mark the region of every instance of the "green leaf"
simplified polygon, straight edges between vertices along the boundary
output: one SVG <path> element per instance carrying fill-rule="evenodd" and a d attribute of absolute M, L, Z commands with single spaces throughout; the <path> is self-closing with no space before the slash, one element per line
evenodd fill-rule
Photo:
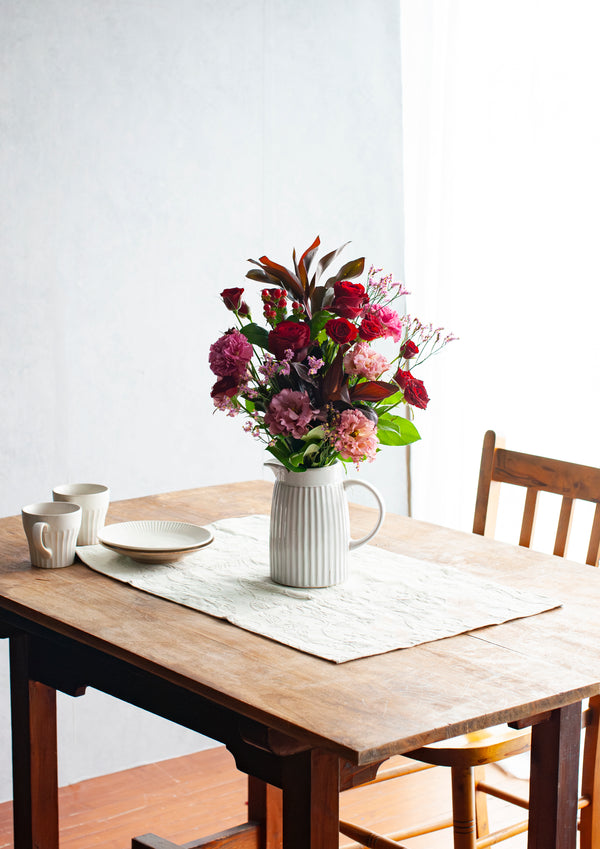
<path fill-rule="evenodd" d="M 404 396 L 402 391 L 398 390 L 398 391 L 385 399 L 385 403 L 378 406 L 377 411 L 381 414 L 389 411 L 396 407 L 399 404 L 404 402 Z"/>
<path fill-rule="evenodd" d="M 268 332 L 266 329 L 252 322 L 242 327 L 240 332 L 244 335 L 251 344 L 264 349 L 268 349 Z"/>
<path fill-rule="evenodd" d="M 287 460 L 287 454 L 281 450 L 276 443 L 273 445 L 268 446 L 266 450 L 287 468 L 291 468 Z"/>
<path fill-rule="evenodd" d="M 325 434 L 322 424 L 308 431 L 304 436 L 300 437 L 304 441 L 317 443 L 315 442 L 321 441 L 325 438 Z"/>
<path fill-rule="evenodd" d="M 396 416 L 386 413 L 379 417 L 377 435 L 381 444 L 386 445 L 398 446 L 407 445 L 419 440 L 421 438 L 415 426 L 412 422 L 401 416 Z"/>
<path fill-rule="evenodd" d="M 322 310 L 314 314 L 310 322 L 311 334 L 311 339 L 316 339 L 323 330 L 327 321 L 333 318 L 333 314 L 325 310 Z"/>
<path fill-rule="evenodd" d="M 296 469 L 302 465 L 304 457 L 304 454 L 306 449 L 302 449 L 302 450 L 293 454 L 290 454 L 288 459 L 290 464 L 293 469 Z"/>
<path fill-rule="evenodd" d="M 310 443 L 306 449 L 303 454 L 303 461 L 305 462 L 313 455 L 319 453 L 320 447 L 315 443 Z"/>

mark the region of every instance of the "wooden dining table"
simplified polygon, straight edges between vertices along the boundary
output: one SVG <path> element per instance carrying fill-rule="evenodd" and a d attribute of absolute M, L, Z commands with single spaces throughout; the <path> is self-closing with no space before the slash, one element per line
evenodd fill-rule
<path fill-rule="evenodd" d="M 398 553 L 452 566 L 462 572 L 526 590 L 544 592 L 562 605 L 543 613 L 408 648 L 335 664 L 104 576 L 78 562 L 64 569 L 47 570 L 31 567 L 20 517 L 0 519 L 0 636 L 10 639 L 15 849 L 57 849 L 59 837 L 57 774 L 56 690 L 78 697 L 91 686 L 224 743 L 249 779 L 248 822 L 196 845 L 296 849 L 331 849 L 338 846 L 339 791 L 371 776 L 383 759 L 427 744 L 505 722 L 532 726 L 532 744 L 529 849 L 575 849 L 581 700 L 600 692 L 600 571 L 504 543 L 390 514 L 373 544 Z M 134 520 L 174 520 L 204 525 L 222 518 L 269 512 L 272 484 L 258 481 L 208 487 L 111 503 L 107 523 Z M 367 531 L 373 520 L 370 509 L 351 505 L 353 536 Z M 168 849 L 175 845 L 155 834 L 134 837 L 133 848 Z"/>

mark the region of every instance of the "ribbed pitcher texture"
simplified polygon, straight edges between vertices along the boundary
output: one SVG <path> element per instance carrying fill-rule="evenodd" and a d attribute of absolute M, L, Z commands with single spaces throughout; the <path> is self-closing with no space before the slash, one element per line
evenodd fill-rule
<path fill-rule="evenodd" d="M 273 581 L 287 586 L 313 588 L 331 586 L 343 582 L 348 576 L 349 550 L 363 544 L 377 532 L 383 519 L 384 511 L 381 497 L 372 485 L 362 481 L 346 479 L 343 464 L 337 463 L 328 467 L 312 469 L 302 472 L 292 472 L 276 462 L 267 462 L 276 477 L 272 499 L 269 548 L 270 554 L 270 574 Z M 373 492 L 379 507 L 379 517 L 375 528 L 367 535 L 359 540 L 351 540 L 348 508 L 345 489 L 350 485 L 360 485 Z"/>

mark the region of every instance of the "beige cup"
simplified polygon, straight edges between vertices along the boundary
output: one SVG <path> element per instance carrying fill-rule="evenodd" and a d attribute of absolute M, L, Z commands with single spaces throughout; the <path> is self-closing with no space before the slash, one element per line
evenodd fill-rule
<path fill-rule="evenodd" d="M 82 516 L 81 527 L 77 541 L 77 545 L 89 545 L 98 543 L 98 533 L 103 528 L 109 503 L 109 489 L 106 485 L 82 483 L 78 484 L 66 484 L 58 486 L 53 489 L 53 498 L 55 502 L 67 502 L 79 505 L 82 510 Z"/>
<path fill-rule="evenodd" d="M 22 508 L 22 520 L 29 547 L 31 561 L 33 565 L 42 568 L 60 568 L 70 565 L 74 562 L 76 543 L 81 524 L 82 512 L 79 505 L 67 503 L 41 502 L 31 504 Z"/>

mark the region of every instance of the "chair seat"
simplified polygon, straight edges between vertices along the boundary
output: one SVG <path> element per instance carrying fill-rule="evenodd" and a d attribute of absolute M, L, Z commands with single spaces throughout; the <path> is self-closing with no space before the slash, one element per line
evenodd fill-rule
<path fill-rule="evenodd" d="M 499 761 L 529 751 L 531 740 L 531 732 L 529 728 L 522 730 L 513 730 L 505 726 L 499 726 L 492 729 L 487 729 L 488 734 L 465 735 L 429 745 L 407 753 L 405 756 L 437 766 L 472 768 Z"/>

